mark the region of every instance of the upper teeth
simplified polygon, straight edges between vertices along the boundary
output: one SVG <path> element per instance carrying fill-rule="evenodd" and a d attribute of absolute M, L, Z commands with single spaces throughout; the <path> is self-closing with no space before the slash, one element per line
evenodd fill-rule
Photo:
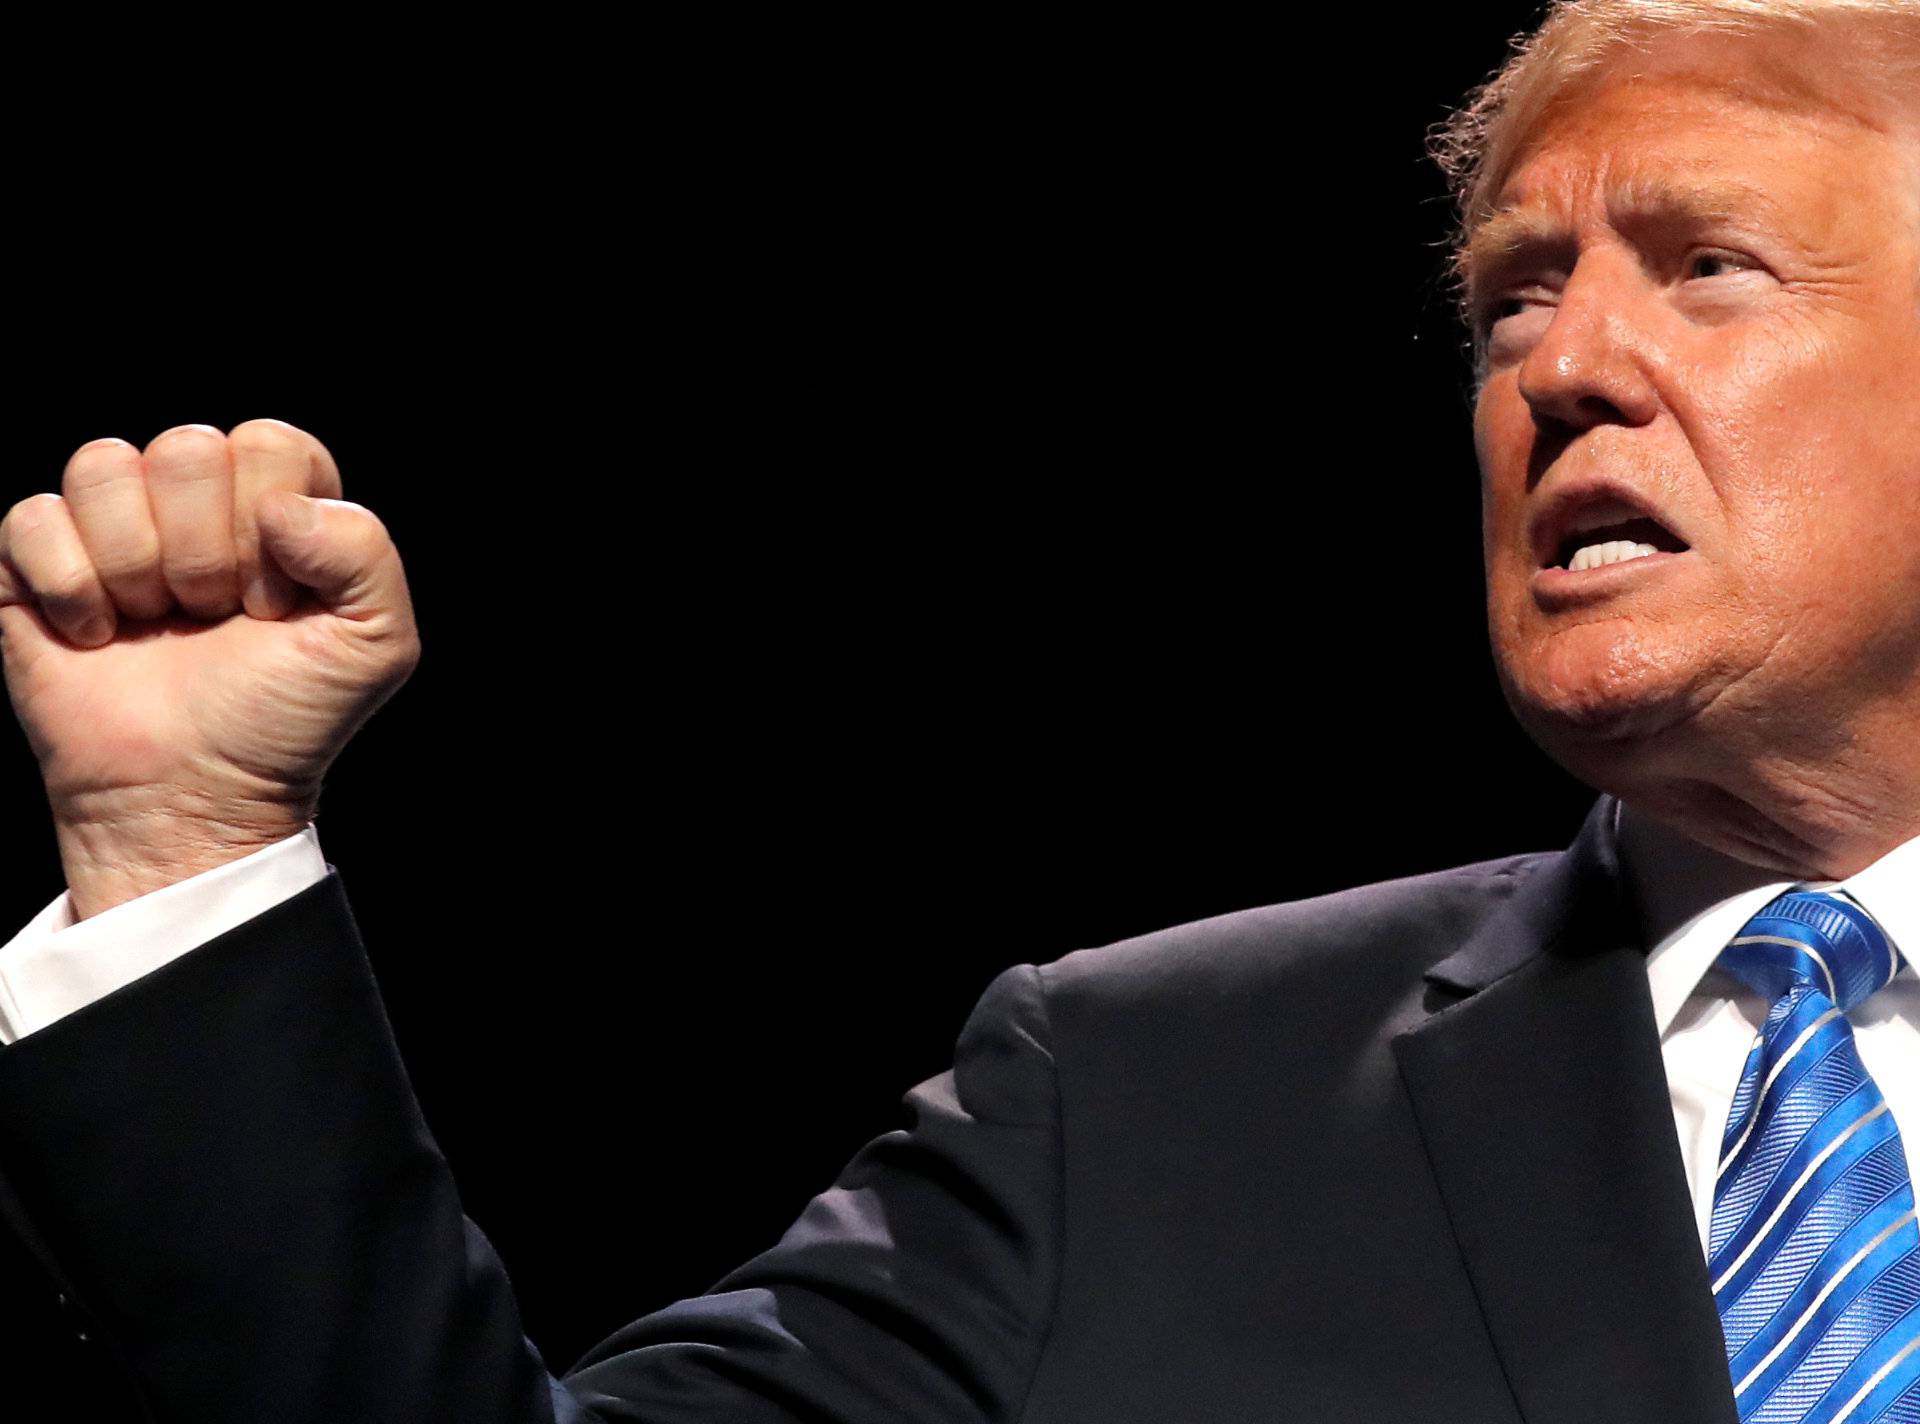
<path fill-rule="evenodd" d="M 1646 556 L 1661 552 L 1651 544 L 1623 541 L 1612 541 L 1582 547 L 1575 553 L 1567 566 L 1570 571 L 1578 571 Z"/>

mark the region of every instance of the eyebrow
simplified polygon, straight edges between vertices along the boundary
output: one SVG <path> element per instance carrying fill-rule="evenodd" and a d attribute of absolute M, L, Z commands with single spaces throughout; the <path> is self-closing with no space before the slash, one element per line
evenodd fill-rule
<path fill-rule="evenodd" d="M 1633 220 L 1667 222 L 1686 220 L 1698 223 L 1735 222 L 1759 217 L 1778 227 L 1785 221 L 1779 203 L 1763 189 L 1737 180 L 1721 178 L 1690 181 L 1652 175 L 1625 180 L 1609 193 L 1609 217 L 1617 225 L 1629 225 Z M 1558 218 L 1538 209 L 1510 203 L 1495 208 L 1476 228 L 1466 250 L 1462 273 L 1471 292 L 1507 260 L 1523 251 L 1566 241 L 1566 230 Z"/>

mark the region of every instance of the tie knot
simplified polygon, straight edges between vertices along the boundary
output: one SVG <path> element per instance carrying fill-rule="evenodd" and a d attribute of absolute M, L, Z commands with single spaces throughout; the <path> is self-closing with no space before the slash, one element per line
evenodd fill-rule
<path fill-rule="evenodd" d="M 1845 1013 L 1888 984 L 1904 963 L 1885 932 L 1861 907 L 1842 897 L 1818 891 L 1789 891 L 1772 900 L 1743 925 L 1715 962 L 1769 999 L 1777 999 L 1801 986 L 1813 987 L 1832 1001 Z"/>

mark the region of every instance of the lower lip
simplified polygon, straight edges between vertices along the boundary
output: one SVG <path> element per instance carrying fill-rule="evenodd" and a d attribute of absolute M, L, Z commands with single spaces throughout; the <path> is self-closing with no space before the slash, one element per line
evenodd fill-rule
<path fill-rule="evenodd" d="M 1542 568 L 1533 576 L 1532 587 L 1536 601 L 1542 608 L 1550 610 L 1576 606 L 1606 598 L 1635 583 L 1656 576 L 1693 552 L 1689 550 L 1678 553 L 1662 552 L 1578 571 L 1557 567 Z"/>

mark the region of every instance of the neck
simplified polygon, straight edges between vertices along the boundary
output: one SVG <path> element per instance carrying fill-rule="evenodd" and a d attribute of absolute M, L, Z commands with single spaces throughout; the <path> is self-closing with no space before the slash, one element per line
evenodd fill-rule
<path fill-rule="evenodd" d="M 1920 833 L 1920 768 L 1906 765 L 1907 750 L 1881 759 L 1861 752 L 1856 741 L 1828 747 L 1819 763 L 1745 758 L 1725 746 L 1661 764 L 1643 757 L 1626 775 L 1586 778 L 1632 805 L 1649 821 L 1764 878 L 1828 882 L 1845 880 Z"/>
<path fill-rule="evenodd" d="M 1617 834 L 1618 859 L 1648 944 L 1654 944 L 1707 908 L 1730 897 L 1783 878 L 1808 879 L 1755 865 L 1695 840 L 1631 802 L 1619 803 Z"/>

